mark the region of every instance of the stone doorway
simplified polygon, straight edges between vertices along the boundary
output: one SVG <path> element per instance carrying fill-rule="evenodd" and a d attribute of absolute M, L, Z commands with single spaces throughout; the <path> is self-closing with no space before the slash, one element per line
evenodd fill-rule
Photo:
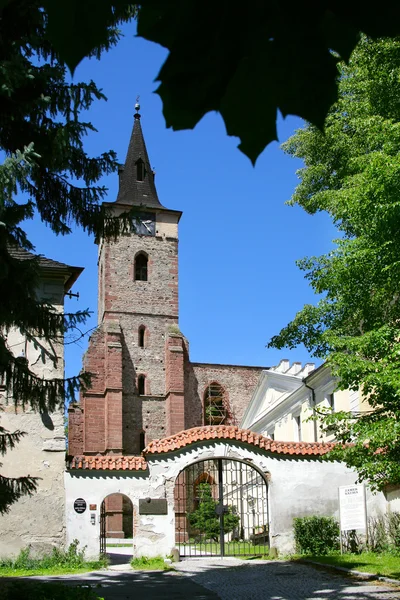
<path fill-rule="evenodd" d="M 100 516 L 100 553 L 104 555 L 106 553 L 117 553 L 121 551 L 124 554 L 132 554 L 133 540 L 133 504 L 129 497 L 120 493 L 115 493 L 107 496 L 103 501 L 101 505 Z"/>

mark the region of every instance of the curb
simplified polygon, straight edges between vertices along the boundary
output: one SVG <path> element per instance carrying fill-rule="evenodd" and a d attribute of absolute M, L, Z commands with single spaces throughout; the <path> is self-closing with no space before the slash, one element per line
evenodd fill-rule
<path fill-rule="evenodd" d="M 298 561 L 306 564 L 310 564 L 329 569 L 333 569 L 342 572 L 367 580 L 376 580 L 398 585 L 400 587 L 400 581 L 395 579 L 390 578 L 385 576 L 381 576 L 373 573 L 362 572 L 344 567 L 319 562 L 307 559 L 298 559 Z"/>

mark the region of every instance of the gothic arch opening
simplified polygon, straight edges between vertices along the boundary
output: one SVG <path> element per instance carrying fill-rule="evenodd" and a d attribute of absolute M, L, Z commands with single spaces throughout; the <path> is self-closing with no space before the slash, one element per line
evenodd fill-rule
<path fill-rule="evenodd" d="M 100 530 L 100 550 L 102 554 L 112 552 L 112 550 L 107 548 L 107 544 L 118 543 L 116 540 L 126 540 L 126 543 L 133 542 L 133 505 L 128 496 L 120 493 L 114 493 L 105 497 L 101 505 Z M 115 548 L 114 552 L 119 550 Z"/>
<path fill-rule="evenodd" d="M 138 345 L 140 348 L 144 348 L 145 346 L 145 339 L 146 327 L 143 325 L 141 325 L 138 330 Z"/>
<path fill-rule="evenodd" d="M 218 382 L 212 382 L 207 387 L 204 393 L 203 405 L 204 407 L 204 425 L 218 425 L 227 423 L 229 416 L 227 396 L 223 387 Z"/>
<path fill-rule="evenodd" d="M 148 257 L 146 253 L 141 252 L 136 255 L 135 259 L 134 268 L 134 275 L 135 281 L 148 281 Z"/>
<path fill-rule="evenodd" d="M 142 374 L 138 376 L 137 385 L 138 391 L 138 395 L 145 395 L 146 391 L 146 379 L 145 375 L 142 375 Z"/>

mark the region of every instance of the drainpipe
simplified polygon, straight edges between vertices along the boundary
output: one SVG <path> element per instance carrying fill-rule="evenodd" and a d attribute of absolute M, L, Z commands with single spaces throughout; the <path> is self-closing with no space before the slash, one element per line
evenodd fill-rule
<path fill-rule="evenodd" d="M 314 429 L 314 442 L 318 442 L 317 426 L 317 422 L 315 418 L 316 414 L 316 406 L 315 389 L 305 383 L 304 382 L 305 387 L 311 390 L 312 396 L 312 406 L 314 421 L 313 419 Z"/>

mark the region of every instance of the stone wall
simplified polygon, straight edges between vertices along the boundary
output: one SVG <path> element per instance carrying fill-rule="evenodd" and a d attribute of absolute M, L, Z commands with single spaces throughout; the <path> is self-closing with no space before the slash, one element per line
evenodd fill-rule
<path fill-rule="evenodd" d="M 339 517 L 338 494 L 338 485 L 354 485 L 357 478 L 355 473 L 345 467 L 342 463 L 323 461 L 318 456 L 278 455 L 245 444 L 226 441 L 209 441 L 188 446 L 178 451 L 147 456 L 148 471 L 85 471 L 73 470 L 66 473 L 67 512 L 67 537 L 70 542 L 76 538 L 85 546 L 89 557 L 96 557 L 99 551 L 100 537 L 99 515 L 101 503 L 106 496 L 113 493 L 122 493 L 129 497 L 133 504 L 133 536 L 132 554 L 141 556 L 169 555 L 175 544 L 175 483 L 179 474 L 185 467 L 198 461 L 216 458 L 243 461 L 268 477 L 268 505 L 270 545 L 276 547 L 282 555 L 294 551 L 293 518 L 297 516 L 315 515 Z M 139 500 L 149 498 L 167 498 L 168 515 L 139 515 Z M 367 495 L 369 516 L 386 511 L 386 502 L 382 493 Z M 95 510 L 88 510 L 82 514 L 74 513 L 73 502 L 77 497 L 83 497 L 89 506 L 96 506 Z M 94 515 L 94 525 L 90 520 Z"/>
<path fill-rule="evenodd" d="M 65 465 L 65 453 L 64 408 L 62 404 L 57 412 L 37 414 L 28 406 L 24 410 L 15 408 L 12 398 L 5 398 L 5 390 L 0 388 L 0 425 L 10 432 L 18 430 L 26 433 L 13 450 L 9 450 L 1 460 L 2 464 L 0 472 L 3 476 L 10 477 L 30 476 L 39 478 L 37 492 L 30 497 L 25 495 L 10 507 L 9 513 L 0 516 L 0 556 L 16 556 L 21 549 L 31 546 L 33 554 L 51 550 L 54 546 L 63 546 L 65 539 L 65 503 L 63 482 Z M 13 330 L 9 332 L 7 341 L 16 356 L 24 355 L 37 375 L 47 378 L 63 377 L 64 373 L 63 344 L 46 345 L 40 338 L 36 340 L 36 344 L 31 343 L 18 331 Z M 39 293 L 48 300 L 52 301 L 58 311 L 63 312 L 64 279 L 59 279 L 44 279 Z"/>
<path fill-rule="evenodd" d="M 185 401 L 186 428 L 204 425 L 203 405 L 205 392 L 209 384 L 217 383 L 222 386 L 226 394 L 232 424 L 239 424 L 246 408 L 252 396 L 263 368 L 232 365 L 224 365 L 201 363 L 187 363 L 185 371 L 186 384 Z"/>

